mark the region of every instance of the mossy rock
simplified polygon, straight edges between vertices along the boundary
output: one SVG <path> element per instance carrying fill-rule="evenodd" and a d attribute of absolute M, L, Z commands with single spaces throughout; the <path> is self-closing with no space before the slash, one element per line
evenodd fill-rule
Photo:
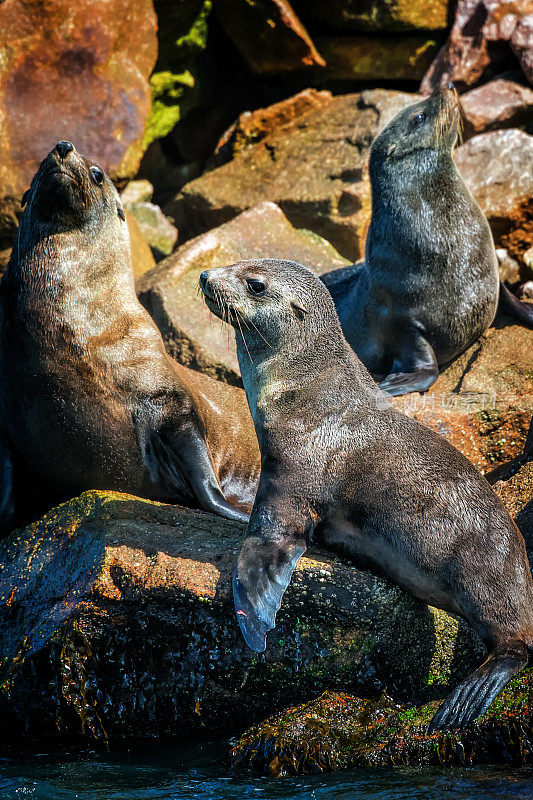
<path fill-rule="evenodd" d="M 209 81 L 206 70 L 201 58 L 207 44 L 208 20 L 212 5 L 211 0 L 179 1 L 173 4 L 166 0 L 159 0 L 155 6 L 159 22 L 159 55 L 156 67 L 150 79 L 152 104 L 144 135 L 144 147 L 146 148 L 155 140 L 169 134 L 182 117 L 190 110 L 200 103 Z"/>
<path fill-rule="evenodd" d="M 230 761 L 235 768 L 247 768 L 264 775 L 275 776 L 302 775 L 358 767 L 400 765 L 471 765 L 483 763 L 500 764 L 533 764 L 533 670 L 529 670 L 510 684 L 496 699 L 487 713 L 478 721 L 459 731 L 427 733 L 427 726 L 439 703 L 433 702 L 420 706 L 401 706 L 385 695 L 375 699 L 364 699 L 343 693 L 326 692 L 317 699 L 299 706 L 292 706 L 245 732 L 233 745 L 230 752 Z"/>
<path fill-rule="evenodd" d="M 209 737 L 236 733 L 290 703 L 300 703 L 328 690 L 377 695 L 385 690 L 395 701 L 440 698 L 483 658 L 483 648 L 467 624 L 430 609 L 396 587 L 337 558 L 313 549 L 299 562 L 264 655 L 250 653 L 235 622 L 231 591 L 231 572 L 245 527 L 204 513 L 156 503 L 114 493 L 90 492 L 49 512 L 42 520 L 12 534 L 0 543 L 0 713 L 4 722 L 0 737 L 71 738 L 92 739 L 203 735 Z"/>

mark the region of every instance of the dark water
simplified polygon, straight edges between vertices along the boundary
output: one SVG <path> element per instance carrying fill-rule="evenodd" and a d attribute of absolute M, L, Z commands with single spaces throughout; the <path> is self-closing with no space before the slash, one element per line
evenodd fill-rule
<path fill-rule="evenodd" d="M 224 762 L 223 753 L 212 746 L 203 746 L 188 750 L 175 745 L 151 746 L 117 752 L 93 751 L 89 750 L 58 753 L 35 752 L 31 754 L 0 756 L 0 800 L 151 800 L 338 800 L 409 800 L 416 797 L 425 800 L 533 800 L 533 769 L 501 769 L 487 768 L 451 769 L 424 769 L 406 768 L 363 770 L 313 777 L 275 780 L 231 773 Z"/>

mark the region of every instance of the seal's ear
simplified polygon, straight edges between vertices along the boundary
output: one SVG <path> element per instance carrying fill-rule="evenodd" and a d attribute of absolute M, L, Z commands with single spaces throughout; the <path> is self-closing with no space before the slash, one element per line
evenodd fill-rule
<path fill-rule="evenodd" d="M 24 192 L 24 193 L 21 200 L 21 207 L 24 208 L 27 203 L 29 197 L 30 191 L 29 189 Z"/>
<path fill-rule="evenodd" d="M 126 219 L 124 210 L 122 205 L 120 201 L 118 199 L 117 204 L 117 212 L 119 217 L 123 222 Z"/>
<path fill-rule="evenodd" d="M 291 302 L 292 307 L 295 311 L 297 316 L 302 320 L 309 311 L 299 302 L 301 301 L 293 300 Z"/>
<path fill-rule="evenodd" d="M 390 156 L 396 149 L 397 145 L 394 143 L 392 143 L 389 147 L 387 151 L 387 156 Z"/>

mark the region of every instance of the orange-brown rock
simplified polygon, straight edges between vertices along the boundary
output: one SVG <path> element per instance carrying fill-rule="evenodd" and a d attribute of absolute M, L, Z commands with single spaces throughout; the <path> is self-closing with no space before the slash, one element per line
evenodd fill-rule
<path fill-rule="evenodd" d="M 418 99 L 416 95 L 386 90 L 372 90 L 354 94 L 337 96 L 277 130 L 269 131 L 260 141 L 239 151 L 231 161 L 186 184 L 163 210 L 175 220 L 182 242 L 229 220 L 241 212 L 265 200 L 278 204 L 294 226 L 311 230 L 328 240 L 342 256 L 354 261 L 362 255 L 370 216 L 370 190 L 367 167 L 370 145 L 377 132 L 400 110 Z"/>
<path fill-rule="evenodd" d="M 265 108 L 242 112 L 237 120 L 224 133 L 217 144 L 214 156 L 214 161 L 217 166 L 233 158 L 242 150 L 260 141 L 270 134 L 281 130 L 301 121 L 306 114 L 329 104 L 333 98 L 330 91 L 320 91 L 311 88 L 303 90 L 297 94 Z"/>
<path fill-rule="evenodd" d="M 451 441 L 480 471 L 487 472 L 521 452 L 533 412 L 533 375 L 531 371 L 531 354 L 533 350 L 533 331 L 524 327 L 512 324 L 508 317 L 499 316 L 493 326 L 474 344 L 443 371 L 429 391 L 422 395 L 417 393 L 393 399 L 398 408 L 428 425 Z M 529 490 L 533 496 L 533 487 L 523 482 L 522 491 L 519 484 L 513 488 L 515 499 L 510 505 L 514 514 L 530 499 Z"/>
<path fill-rule="evenodd" d="M 119 178 L 131 177 L 137 170 L 142 153 L 142 137 L 150 106 L 149 76 L 157 55 L 156 20 L 151 0 L 78 0 L 73 3 L 66 0 L 6 0 L 0 4 L 0 234 L 13 235 L 16 225 L 13 215 L 40 161 L 59 139 L 68 139 L 109 173 Z"/>
<path fill-rule="evenodd" d="M 385 689 L 397 697 L 416 695 L 443 696 L 451 669 L 455 682 L 481 658 L 482 647 L 468 626 L 428 607 L 383 580 L 317 550 L 300 559 L 265 655 L 257 656 L 247 649 L 235 621 L 231 591 L 231 571 L 244 526 L 204 513 L 153 503 L 124 495 L 90 492 L 50 512 L 43 520 L 14 533 L 0 543 L 0 685 L 1 741 L 28 736 L 51 739 L 78 737 L 93 740 L 202 735 L 231 735 L 289 703 L 300 702 L 327 689 L 377 691 Z"/>

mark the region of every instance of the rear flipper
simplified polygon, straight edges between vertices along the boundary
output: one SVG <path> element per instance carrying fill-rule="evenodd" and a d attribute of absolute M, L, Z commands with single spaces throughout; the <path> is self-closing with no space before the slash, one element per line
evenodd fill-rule
<path fill-rule="evenodd" d="M 493 652 L 481 666 L 467 678 L 449 695 L 433 717 L 428 729 L 429 734 L 439 729 L 461 728 L 485 713 L 495 698 L 508 682 L 527 665 L 528 657 L 526 645 L 521 642 L 516 642 L 510 647 Z"/>
<path fill-rule="evenodd" d="M 528 303 L 521 301 L 506 287 L 504 283 L 500 283 L 500 287 L 499 310 L 512 316 L 525 326 L 533 328 L 533 304 Z"/>
<path fill-rule="evenodd" d="M 393 396 L 403 395 L 412 392 L 426 392 L 439 377 L 439 369 L 436 357 L 432 347 L 420 331 L 414 328 L 404 330 L 400 343 L 400 353 L 395 357 L 390 374 L 378 385 L 382 390 Z"/>
<path fill-rule="evenodd" d="M 276 614 L 280 607 L 283 594 L 289 584 L 294 568 L 307 547 L 305 536 L 291 534 L 284 530 L 282 523 L 276 525 L 275 516 L 263 509 L 254 508 L 249 527 L 250 533 L 242 544 L 233 578 L 233 593 L 237 619 L 246 643 L 253 651 L 262 652 L 266 647 L 266 635 L 275 625 Z"/>

